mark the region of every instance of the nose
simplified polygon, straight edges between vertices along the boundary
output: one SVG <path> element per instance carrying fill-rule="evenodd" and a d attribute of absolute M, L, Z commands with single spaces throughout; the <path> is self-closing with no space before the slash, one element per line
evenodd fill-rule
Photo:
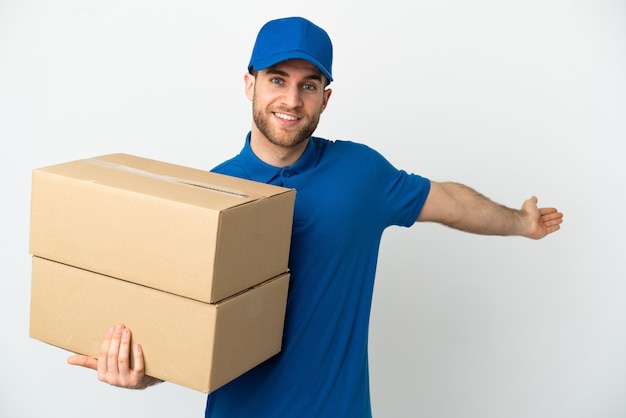
<path fill-rule="evenodd" d="M 302 101 L 300 87 L 297 85 L 290 85 L 284 92 L 282 98 L 284 105 L 290 108 L 296 108 L 302 105 Z"/>

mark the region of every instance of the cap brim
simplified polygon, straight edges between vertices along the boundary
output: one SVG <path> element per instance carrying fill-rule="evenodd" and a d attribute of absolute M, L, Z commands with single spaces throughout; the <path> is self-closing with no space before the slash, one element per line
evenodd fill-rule
<path fill-rule="evenodd" d="M 266 69 L 281 62 L 293 59 L 302 59 L 310 62 L 313 64 L 328 78 L 329 82 L 333 81 L 332 75 L 330 73 L 321 63 L 309 54 L 301 51 L 291 51 L 287 52 L 284 52 L 260 59 L 257 60 L 249 65 L 248 70 L 256 69 L 257 71 Z"/>

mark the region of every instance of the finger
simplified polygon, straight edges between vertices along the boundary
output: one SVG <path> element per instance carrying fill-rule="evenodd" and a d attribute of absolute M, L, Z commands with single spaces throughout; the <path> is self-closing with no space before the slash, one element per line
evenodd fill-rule
<path fill-rule="evenodd" d="M 128 328 L 123 328 L 121 332 L 121 336 L 117 361 L 117 365 L 120 382 L 123 384 L 127 384 L 129 380 L 131 374 L 130 365 L 130 349 L 131 333 Z"/>
<path fill-rule="evenodd" d="M 522 210 L 524 210 L 528 211 L 532 209 L 536 209 L 537 207 L 537 198 L 534 196 L 532 196 L 524 201 L 522 205 Z"/>
<path fill-rule="evenodd" d="M 134 367 L 132 371 L 133 379 L 138 382 L 142 380 L 145 374 L 145 365 L 142 348 L 139 344 L 133 344 L 134 363 Z"/>
<path fill-rule="evenodd" d="M 119 353 L 121 338 L 124 327 L 122 324 L 118 324 L 114 329 L 112 335 L 106 358 L 107 366 L 107 374 L 112 375 L 117 375 L 119 372 L 118 363 Z"/>
<path fill-rule="evenodd" d="M 73 355 L 67 358 L 67 363 L 71 365 L 84 367 L 92 369 L 97 370 L 98 366 L 98 360 L 91 357 L 86 356 L 82 355 Z"/>
<path fill-rule="evenodd" d="M 559 230 L 560 226 L 563 221 L 563 217 L 562 213 L 558 212 L 548 213 L 541 216 L 541 223 L 545 229 L 547 234 L 549 234 Z"/>
<path fill-rule="evenodd" d="M 107 372 L 108 356 L 109 349 L 114 331 L 114 327 L 110 327 L 107 331 L 105 338 L 100 348 L 99 355 L 97 360 L 97 364 L 98 378 L 104 382 Z"/>
<path fill-rule="evenodd" d="M 544 223 L 561 223 L 563 219 L 563 215 L 561 213 L 555 212 L 557 213 L 548 213 L 541 215 L 541 221 Z"/>
<path fill-rule="evenodd" d="M 560 229 L 560 225 L 559 224 L 555 225 L 547 226 L 546 229 L 547 233 L 549 234 L 559 230 Z"/>
<path fill-rule="evenodd" d="M 562 223 L 563 219 L 562 215 L 558 214 L 552 214 L 543 217 L 544 222 L 557 223 Z"/>
<path fill-rule="evenodd" d="M 541 215 L 545 215 L 553 213 L 557 213 L 557 209 L 552 207 L 548 207 L 544 208 L 540 208 L 539 211 L 539 212 Z"/>

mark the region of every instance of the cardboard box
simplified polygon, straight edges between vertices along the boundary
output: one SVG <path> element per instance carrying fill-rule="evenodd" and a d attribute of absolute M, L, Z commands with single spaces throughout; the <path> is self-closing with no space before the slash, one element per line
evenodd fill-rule
<path fill-rule="evenodd" d="M 30 325 L 30 337 L 71 351 L 97 357 L 107 330 L 111 325 L 122 322 L 133 331 L 133 341 L 141 344 L 145 355 L 146 374 L 206 393 L 211 392 L 280 351 L 289 277 L 288 272 L 269 280 L 251 289 L 214 304 L 210 304 L 186 298 L 33 256 Z"/>
<path fill-rule="evenodd" d="M 124 154 L 112 154 L 94 158 L 74 161 L 33 170 L 29 253 L 34 255 L 205 302 L 216 302 L 287 271 L 295 194 L 294 190 Z"/>

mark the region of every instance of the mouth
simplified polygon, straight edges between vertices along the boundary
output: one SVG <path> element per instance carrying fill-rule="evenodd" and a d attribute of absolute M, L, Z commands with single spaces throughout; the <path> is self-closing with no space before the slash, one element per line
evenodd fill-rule
<path fill-rule="evenodd" d="M 290 122 L 296 121 L 300 119 L 299 117 L 283 113 L 278 112 L 274 112 L 274 114 L 277 118 L 285 121 Z"/>

